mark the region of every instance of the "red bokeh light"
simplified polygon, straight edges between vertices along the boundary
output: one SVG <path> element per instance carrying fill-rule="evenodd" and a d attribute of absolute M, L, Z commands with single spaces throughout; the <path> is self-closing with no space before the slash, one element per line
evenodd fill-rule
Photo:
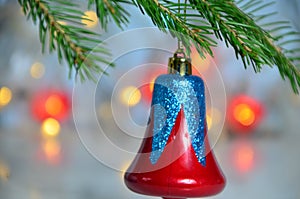
<path fill-rule="evenodd" d="M 60 121 L 66 119 L 69 115 L 71 104 L 71 102 L 70 97 L 68 93 L 60 90 L 55 90 L 51 89 L 53 90 L 44 90 L 36 92 L 32 98 L 31 102 L 31 106 L 30 106 L 33 117 L 39 121 L 42 121 L 50 117 Z"/>
<path fill-rule="evenodd" d="M 229 127 L 235 132 L 238 133 L 249 133 L 256 129 L 258 125 L 259 125 L 263 118 L 265 109 L 263 105 L 260 102 L 253 98 L 249 96 L 244 95 L 241 95 L 234 97 L 231 101 L 228 107 L 227 115 L 227 119 Z"/>
<path fill-rule="evenodd" d="M 146 79 L 146 83 L 144 84 L 140 87 L 139 88 L 142 94 L 142 99 L 147 103 L 151 103 L 152 97 L 152 91 L 153 93 L 155 79 L 160 75 L 168 73 L 167 72 L 167 68 L 161 68 L 163 69 L 158 69 L 148 73 L 147 76 L 143 77 Z"/>

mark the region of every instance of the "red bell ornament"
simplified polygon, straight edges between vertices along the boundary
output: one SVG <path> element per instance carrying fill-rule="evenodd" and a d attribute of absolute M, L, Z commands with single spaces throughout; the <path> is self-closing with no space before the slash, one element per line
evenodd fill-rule
<path fill-rule="evenodd" d="M 159 196 L 165 199 L 179 199 L 210 196 L 217 194 L 223 190 L 225 186 L 225 178 L 216 161 L 213 152 L 210 147 L 207 134 L 205 102 L 205 88 L 203 80 L 197 76 L 191 75 L 191 61 L 184 54 L 176 52 L 173 57 L 169 59 L 169 74 L 159 76 L 155 81 L 149 122 L 144 139 L 137 155 L 125 174 L 124 178 L 126 186 L 131 190 L 137 193 L 154 196 Z"/>

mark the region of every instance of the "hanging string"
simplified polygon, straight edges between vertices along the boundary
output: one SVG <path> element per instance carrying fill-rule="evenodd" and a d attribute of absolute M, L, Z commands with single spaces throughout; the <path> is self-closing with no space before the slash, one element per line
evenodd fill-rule
<path fill-rule="evenodd" d="M 178 40 L 178 47 L 177 52 L 179 52 L 183 53 L 184 51 L 184 47 L 181 39 L 179 37 Z M 186 21 L 186 6 L 187 0 L 185 0 L 184 3 L 184 21 Z M 181 8 L 180 3 L 181 5 L 181 0 L 178 0 L 178 14 L 182 13 L 181 12 Z"/>

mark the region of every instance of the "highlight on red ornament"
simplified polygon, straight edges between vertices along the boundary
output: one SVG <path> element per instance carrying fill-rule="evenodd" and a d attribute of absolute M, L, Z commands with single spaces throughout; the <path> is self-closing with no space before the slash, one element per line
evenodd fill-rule
<path fill-rule="evenodd" d="M 233 98 L 229 104 L 227 112 L 227 121 L 229 128 L 235 132 L 235 133 L 239 133 L 243 134 L 253 132 L 258 126 L 261 122 L 263 118 L 265 110 L 265 109 L 262 103 L 251 97 L 246 95 L 238 95 Z"/>
<path fill-rule="evenodd" d="M 71 107 L 71 100 L 70 95 L 66 92 L 61 90 L 49 89 L 45 89 L 47 90 L 42 90 L 35 93 L 32 98 L 30 106 L 31 112 L 34 118 L 38 120 L 39 121 L 43 121 L 48 118 L 53 118 L 53 119 L 61 121 L 66 119 L 69 115 Z"/>

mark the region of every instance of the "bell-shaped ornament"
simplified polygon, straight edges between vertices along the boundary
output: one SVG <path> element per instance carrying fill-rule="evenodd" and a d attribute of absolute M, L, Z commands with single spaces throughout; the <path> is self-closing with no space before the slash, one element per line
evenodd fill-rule
<path fill-rule="evenodd" d="M 215 159 L 207 138 L 205 95 L 205 88 L 203 80 L 200 77 L 191 75 L 191 69 L 190 60 L 175 53 L 174 57 L 170 58 L 169 67 L 169 74 L 159 76 L 155 81 L 149 122 L 144 139 L 137 155 L 132 163 L 126 172 L 124 177 L 126 186 L 131 190 L 140 194 L 163 197 L 165 199 L 178 199 L 209 196 L 214 195 L 222 191 L 225 186 L 225 179 Z"/>

